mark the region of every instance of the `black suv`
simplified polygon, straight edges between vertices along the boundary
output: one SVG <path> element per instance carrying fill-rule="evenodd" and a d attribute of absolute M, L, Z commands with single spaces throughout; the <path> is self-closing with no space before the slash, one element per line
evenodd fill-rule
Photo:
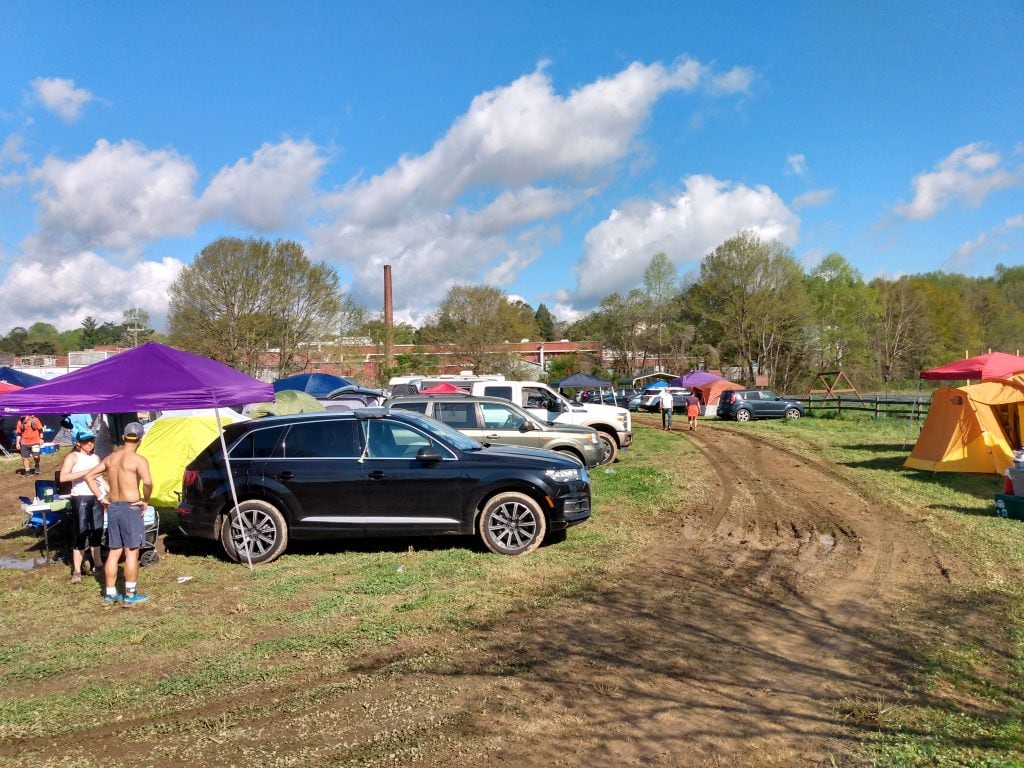
<path fill-rule="evenodd" d="M 223 431 L 239 503 L 235 511 L 220 441 L 215 441 L 186 467 L 178 515 L 181 529 L 188 535 L 218 540 L 232 559 L 262 563 L 277 559 L 286 549 L 290 539 L 317 539 L 343 536 L 477 534 L 494 553 L 517 556 L 535 550 L 549 531 L 560 531 L 589 518 L 592 509 L 588 470 L 576 461 L 548 451 L 514 446 L 487 448 L 436 420 L 410 412 L 375 408 L 263 418 L 229 425 Z"/>
<path fill-rule="evenodd" d="M 782 397 L 770 390 L 728 390 L 721 393 L 716 415 L 723 419 L 733 419 L 744 422 L 757 418 L 801 418 L 804 414 L 804 408 L 799 401 Z"/>

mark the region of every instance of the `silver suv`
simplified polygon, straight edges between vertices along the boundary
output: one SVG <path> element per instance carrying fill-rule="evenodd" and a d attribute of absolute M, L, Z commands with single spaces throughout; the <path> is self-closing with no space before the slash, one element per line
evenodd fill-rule
<path fill-rule="evenodd" d="M 597 431 L 590 427 L 540 421 L 522 408 L 502 398 L 464 395 L 421 395 L 392 398 L 387 404 L 390 409 L 400 409 L 421 413 L 444 423 L 485 445 L 520 445 L 552 450 L 575 459 L 589 468 L 604 463 L 605 449 Z"/>

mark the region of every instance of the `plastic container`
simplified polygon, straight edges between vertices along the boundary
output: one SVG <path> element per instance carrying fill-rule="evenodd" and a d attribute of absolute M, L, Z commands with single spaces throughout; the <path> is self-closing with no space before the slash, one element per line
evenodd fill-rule
<path fill-rule="evenodd" d="M 1024 520 L 1024 498 L 999 494 L 995 494 L 995 513 L 997 516 L 1019 520 Z"/>
<path fill-rule="evenodd" d="M 1016 496 L 1024 496 L 1024 468 L 1011 467 L 1006 470 L 1007 477 L 1012 481 L 1012 491 L 1008 490 L 1007 493 L 1011 493 Z"/>

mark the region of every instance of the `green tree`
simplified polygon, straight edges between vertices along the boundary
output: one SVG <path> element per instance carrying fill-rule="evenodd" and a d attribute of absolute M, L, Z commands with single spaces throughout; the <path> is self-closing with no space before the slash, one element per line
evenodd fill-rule
<path fill-rule="evenodd" d="M 97 344 L 96 337 L 98 327 L 98 323 L 95 318 L 90 315 L 85 317 L 81 324 L 82 334 L 81 332 L 80 341 L 84 349 L 91 349 Z"/>
<path fill-rule="evenodd" d="M 451 288 L 428 323 L 420 330 L 419 339 L 422 343 L 451 345 L 454 355 L 461 364 L 480 372 L 512 372 L 519 359 L 496 349 L 503 342 L 519 342 L 522 338 L 537 339 L 539 334 L 533 312 L 528 305 L 520 301 L 510 301 L 502 290 L 488 286 L 455 285 Z"/>
<path fill-rule="evenodd" d="M 251 375 L 259 369 L 261 356 L 271 349 L 278 349 L 277 373 L 280 377 L 303 367 L 297 361 L 303 344 L 320 338 L 336 325 L 341 304 L 336 273 L 325 263 L 311 263 L 297 243 L 279 240 L 272 243 L 261 239 L 220 238 L 204 248 L 192 263 L 184 268 L 170 288 L 169 316 L 170 338 L 175 345 L 218 359 Z"/>
<path fill-rule="evenodd" d="M 872 281 L 871 286 L 875 293 L 879 311 L 871 328 L 871 338 L 874 346 L 879 378 L 887 382 L 916 377 L 922 367 L 929 344 L 929 334 L 923 309 L 923 299 L 910 277 L 904 277 L 894 281 L 879 279 Z"/>
<path fill-rule="evenodd" d="M 546 341 L 552 341 L 556 339 L 556 325 L 554 317 L 544 303 L 540 303 L 534 316 L 537 324 L 541 340 Z"/>
<path fill-rule="evenodd" d="M 787 248 L 776 241 L 762 241 L 754 232 L 744 231 L 726 241 L 702 262 L 699 279 L 687 293 L 687 308 L 702 320 L 707 335 L 720 340 L 723 357 L 738 360 L 750 380 L 758 373 L 767 373 L 774 386 L 784 390 L 794 385 L 806 371 L 804 331 L 810 317 L 802 270 Z"/>
<path fill-rule="evenodd" d="M 878 311 L 874 293 L 863 281 L 860 274 L 839 253 L 830 253 L 808 275 L 805 282 L 813 313 L 808 351 L 814 356 L 809 365 L 820 371 L 845 371 L 855 382 L 875 378 L 876 368 L 870 344 L 869 331 Z"/>

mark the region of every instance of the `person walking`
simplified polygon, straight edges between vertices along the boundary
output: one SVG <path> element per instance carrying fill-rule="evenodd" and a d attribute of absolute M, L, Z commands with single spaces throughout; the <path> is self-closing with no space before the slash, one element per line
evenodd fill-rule
<path fill-rule="evenodd" d="M 688 396 L 685 401 L 689 427 L 689 430 L 695 431 L 700 408 L 700 400 L 691 392 Z"/>
<path fill-rule="evenodd" d="M 661 390 L 660 395 L 660 403 L 662 423 L 662 430 L 672 430 L 672 423 L 674 403 L 674 399 L 671 393 L 666 388 Z"/>
<path fill-rule="evenodd" d="M 104 602 L 110 604 L 119 602 L 126 606 L 146 601 L 148 598 L 137 591 L 140 549 L 145 535 L 144 514 L 153 490 L 153 484 L 147 459 L 137 452 L 144 433 L 144 427 L 139 422 L 130 422 L 123 431 L 124 445 L 87 473 L 86 481 L 90 489 L 107 511 L 108 546 L 109 550 L 104 569 L 105 583 Z M 124 553 L 124 595 L 118 594 L 116 585 L 118 565 Z M 98 477 L 105 472 L 110 491 L 108 499 L 97 484 Z M 141 496 L 139 490 L 140 482 L 142 486 Z"/>
<path fill-rule="evenodd" d="M 40 420 L 34 415 L 24 415 L 18 421 L 16 427 L 16 449 L 20 450 L 23 463 L 22 475 L 39 474 L 39 469 L 44 428 Z"/>
<path fill-rule="evenodd" d="M 75 447 L 65 458 L 59 474 L 60 482 L 72 482 L 70 494 L 74 529 L 74 538 L 72 546 L 72 572 L 70 580 L 72 584 L 80 583 L 86 545 L 90 548 L 91 569 L 94 574 L 101 574 L 103 567 L 100 546 L 103 529 L 103 509 L 85 479 L 88 472 L 100 463 L 99 457 L 95 455 L 95 437 L 90 431 L 79 431 L 75 438 Z"/>

